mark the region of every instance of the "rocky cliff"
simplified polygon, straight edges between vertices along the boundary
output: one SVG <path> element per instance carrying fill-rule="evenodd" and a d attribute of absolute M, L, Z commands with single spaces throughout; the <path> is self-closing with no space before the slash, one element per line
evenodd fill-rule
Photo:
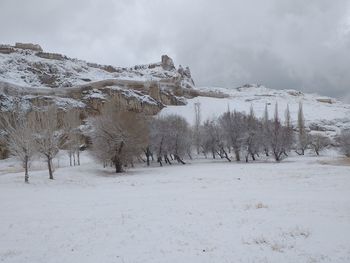
<path fill-rule="evenodd" d="M 163 55 L 160 62 L 135 66 L 130 68 L 92 63 L 68 57 L 62 54 L 45 52 L 40 45 L 29 43 L 17 43 L 13 45 L 0 45 L 0 113 L 13 110 L 16 105 L 20 105 L 26 111 L 34 110 L 45 105 L 55 104 L 63 114 L 69 109 L 74 108 L 80 110 L 84 118 L 98 114 L 106 101 L 112 98 L 122 108 L 155 116 L 165 105 L 185 105 L 186 99 L 197 95 L 194 89 L 195 85 L 189 69 L 184 70 L 181 66 L 177 68 L 169 56 Z M 0 143 L 0 158 L 6 157 L 7 152 L 4 146 Z"/>
<path fill-rule="evenodd" d="M 28 43 L 17 43 L 13 45 L 0 45 L 0 111 L 9 110 L 14 101 L 19 101 L 26 107 L 33 107 L 45 103 L 55 103 L 60 107 L 81 107 L 89 114 L 94 114 L 98 112 L 102 104 L 111 97 L 116 97 L 120 104 L 127 109 L 148 114 L 156 114 L 166 105 L 180 105 L 185 103 L 184 97 L 193 97 L 194 82 L 188 69 L 184 71 L 182 67 L 176 68 L 172 59 L 168 55 L 163 55 L 160 62 L 151 64 L 139 65 L 129 68 L 98 64 L 70 58 L 61 54 L 44 52 L 40 45 Z"/>

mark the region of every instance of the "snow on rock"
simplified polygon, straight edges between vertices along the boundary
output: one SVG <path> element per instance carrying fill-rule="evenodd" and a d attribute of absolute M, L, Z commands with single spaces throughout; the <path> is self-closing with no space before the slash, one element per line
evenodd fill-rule
<path fill-rule="evenodd" d="M 101 65 L 94 63 L 89 63 L 81 60 L 69 58 L 60 54 L 43 52 L 39 45 L 18 43 L 14 46 L 0 45 L 0 81 L 5 81 L 14 84 L 27 87 L 69 87 L 107 79 L 133 80 L 144 81 L 155 81 L 166 80 L 176 84 L 178 80 L 186 82 L 186 87 L 193 88 L 194 83 L 189 74 L 179 74 L 175 67 L 172 59 L 166 55 L 162 55 L 162 62 L 138 66 L 130 68 L 115 67 L 110 65 Z"/>
<path fill-rule="evenodd" d="M 87 106 L 87 112 L 95 114 L 99 112 L 104 101 L 109 100 L 112 96 L 117 95 L 121 104 L 129 110 L 143 111 L 147 114 L 157 114 L 164 104 L 185 104 L 184 94 L 189 94 L 195 85 L 188 68 L 180 74 L 176 68 L 172 59 L 168 55 L 163 55 L 161 62 L 136 66 L 129 68 L 116 67 L 109 65 L 101 65 L 67 57 L 60 54 L 43 52 L 42 48 L 34 44 L 20 43 L 14 46 L 6 45 L 0 45 L 0 106 L 2 110 L 9 110 L 16 99 L 18 102 L 24 96 L 31 96 L 33 103 L 36 99 L 40 100 L 48 100 L 57 104 L 61 108 L 78 107 Z"/>

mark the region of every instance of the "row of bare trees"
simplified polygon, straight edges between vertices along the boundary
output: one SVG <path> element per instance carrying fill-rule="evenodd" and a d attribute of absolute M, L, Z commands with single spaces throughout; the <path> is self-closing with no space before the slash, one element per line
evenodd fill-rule
<path fill-rule="evenodd" d="M 218 156 L 226 159 L 231 162 L 232 160 L 230 156 L 232 153 L 236 161 L 240 161 L 243 157 L 247 163 L 250 159 L 254 160 L 262 154 L 268 155 L 272 154 L 276 161 L 281 161 L 291 149 L 293 142 L 293 130 L 290 122 L 290 118 L 286 118 L 286 123 L 282 124 L 278 114 L 278 107 L 276 103 L 274 118 L 270 120 L 268 115 L 267 106 L 263 119 L 259 119 L 255 116 L 252 106 L 248 115 L 234 111 L 232 112 L 228 111 L 221 115 L 218 119 L 205 121 L 201 128 L 201 144 L 202 152 L 206 157 L 209 153 L 214 159 Z M 286 111 L 286 116 L 290 116 L 288 107 Z"/>
<path fill-rule="evenodd" d="M 191 150 L 192 140 L 190 127 L 184 118 L 174 115 L 164 117 L 154 118 L 148 117 L 140 113 L 136 113 L 131 111 L 124 111 L 120 109 L 116 103 L 111 102 L 106 104 L 102 110 L 100 115 L 90 119 L 91 131 L 88 135 L 91 139 L 92 145 L 92 153 L 96 159 L 103 163 L 104 166 L 113 165 L 117 173 L 122 172 L 124 167 L 130 165 L 132 166 L 135 160 L 143 160 L 143 153 L 146 157 L 146 161 L 149 166 L 151 159 L 156 160 L 162 167 L 163 163 L 171 164 L 173 160 L 185 164 L 183 159 L 186 154 L 191 155 Z"/>
<path fill-rule="evenodd" d="M 113 103 L 107 103 L 100 116 L 93 118 L 90 122 L 93 128 L 91 134 L 93 155 L 105 165 L 114 165 L 116 172 L 122 172 L 124 166 L 133 165 L 134 160 L 143 161 L 150 165 L 151 160 L 158 162 L 160 166 L 174 162 L 185 164 L 185 157 L 192 158 L 192 153 L 202 154 L 206 157 L 223 158 L 231 162 L 233 159 L 237 161 L 245 160 L 246 162 L 253 161 L 262 155 L 271 156 L 278 162 L 287 157 L 292 150 L 301 155 L 308 149 L 314 150 L 317 155 L 330 144 L 330 140 L 320 133 L 310 133 L 306 127 L 304 117 L 302 104 L 299 105 L 297 127 L 292 126 L 291 116 L 288 105 L 285 111 L 284 122 L 280 119 L 277 102 L 276 104 L 273 118 L 269 118 L 267 104 L 262 118 L 257 118 L 252 106 L 248 114 L 229 110 L 217 118 L 201 122 L 200 104 L 195 104 L 195 124 L 191 128 L 184 118 L 176 115 L 160 116 L 153 118 L 127 111 L 122 111 Z M 345 146 L 345 135 L 343 141 Z"/>
<path fill-rule="evenodd" d="M 67 148 L 70 155 L 77 156 L 77 164 L 79 164 L 79 148 L 81 140 L 80 132 L 78 131 L 80 124 L 79 111 L 73 110 L 63 115 L 63 122 L 58 120 L 59 112 L 55 105 L 43 107 L 42 110 L 25 111 L 18 105 L 10 112 L 2 112 L 0 116 L 0 123 L 1 137 L 6 143 L 11 154 L 16 157 L 22 162 L 25 173 L 25 182 L 29 183 L 29 170 L 31 161 L 36 157 L 40 156 L 46 160 L 49 175 L 49 179 L 54 179 L 54 173 L 53 160 L 57 155 L 60 149 Z"/>
<path fill-rule="evenodd" d="M 284 122 L 280 118 L 277 104 L 276 104 L 273 118 L 269 118 L 267 104 L 262 118 L 257 118 L 252 106 L 248 114 L 229 110 L 217 118 L 201 122 L 200 104 L 195 105 L 195 123 L 192 128 L 183 117 L 175 115 L 148 117 L 142 114 L 123 110 L 113 100 L 106 103 L 98 116 L 89 119 L 90 128 L 88 134 L 83 134 L 89 137 L 92 145 L 91 150 L 93 156 L 105 166 L 113 165 L 117 173 L 122 172 L 126 166 L 133 166 L 135 161 L 145 161 L 149 166 L 152 161 L 157 161 L 161 166 L 175 162 L 185 164 L 185 157 L 192 159 L 192 153 L 202 154 L 206 157 L 221 158 L 228 160 L 245 161 L 255 160 L 262 155 L 271 156 L 278 162 L 286 158 L 292 149 L 302 156 L 306 149 L 313 149 L 317 154 L 330 143 L 328 138 L 320 134 L 310 134 L 305 125 L 302 103 L 299 107 L 297 127 L 292 126 L 290 111 L 288 105 L 285 111 Z M 38 155 L 46 159 L 50 179 L 54 178 L 53 160 L 61 149 L 67 150 L 71 165 L 80 165 L 80 153 L 82 141 L 81 118 L 79 111 L 73 109 L 61 115 L 56 106 L 52 105 L 36 111 L 24 112 L 17 108 L 11 112 L 2 113 L 0 117 L 0 137 L 7 143 L 12 155 L 17 156 L 22 163 L 25 171 L 25 182 L 29 182 L 29 163 Z M 343 132 L 339 139 L 340 144 L 345 155 L 350 156 L 350 132 Z"/>
<path fill-rule="evenodd" d="M 230 155 L 234 155 L 235 160 L 240 161 L 243 157 L 248 163 L 249 159 L 255 160 L 260 154 L 273 155 L 276 161 L 280 161 L 288 155 L 294 141 L 293 131 L 290 121 L 289 109 L 286 110 L 286 122 L 282 124 L 278 115 L 277 103 L 274 118 L 270 121 L 266 107 L 265 118 L 261 120 L 256 117 L 252 108 L 248 115 L 236 111 L 232 112 L 228 111 L 215 120 L 206 120 L 203 125 L 196 121 L 194 128 L 190 126 L 182 116 L 171 115 L 153 118 L 127 111 L 121 111 L 115 103 L 107 103 L 99 116 L 91 119 L 90 123 L 92 127 L 89 137 L 91 138 L 93 155 L 106 166 L 113 164 L 117 173 L 122 172 L 124 166 L 133 165 L 134 160 L 143 160 L 142 154 L 146 156 L 145 162 L 149 165 L 151 159 L 157 161 L 159 165 L 170 164 L 174 161 L 183 164 L 185 156 L 192 158 L 193 145 L 197 153 L 202 153 L 206 156 L 210 153 L 213 158 L 220 157 L 232 161 Z M 199 107 L 197 107 L 197 118 L 200 118 Z"/>

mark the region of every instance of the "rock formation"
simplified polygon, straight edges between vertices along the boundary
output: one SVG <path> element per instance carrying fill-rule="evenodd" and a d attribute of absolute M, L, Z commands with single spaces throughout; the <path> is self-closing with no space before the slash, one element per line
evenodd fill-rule
<path fill-rule="evenodd" d="M 170 57 L 166 55 L 162 55 L 161 60 L 161 65 L 164 70 L 170 71 L 175 70 L 174 62 L 173 61 Z"/>

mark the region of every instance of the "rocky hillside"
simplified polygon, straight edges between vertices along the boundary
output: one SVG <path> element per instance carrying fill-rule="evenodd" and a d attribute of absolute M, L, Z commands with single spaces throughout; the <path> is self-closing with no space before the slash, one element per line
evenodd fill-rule
<path fill-rule="evenodd" d="M 183 97 L 192 97 L 194 83 L 189 68 L 175 67 L 173 60 L 166 55 L 162 55 L 161 62 L 125 68 L 86 62 L 81 60 L 69 58 L 61 54 L 44 52 L 40 46 L 35 44 L 17 43 L 13 46 L 9 45 L 0 45 L 0 111 L 10 110 L 13 102 L 19 100 L 24 107 L 38 106 L 43 103 L 55 103 L 60 107 L 82 107 L 90 113 L 98 112 L 103 102 L 111 96 L 116 96 L 125 108 L 137 111 L 142 111 L 148 114 L 156 114 L 166 105 L 177 105 L 185 103 Z"/>

